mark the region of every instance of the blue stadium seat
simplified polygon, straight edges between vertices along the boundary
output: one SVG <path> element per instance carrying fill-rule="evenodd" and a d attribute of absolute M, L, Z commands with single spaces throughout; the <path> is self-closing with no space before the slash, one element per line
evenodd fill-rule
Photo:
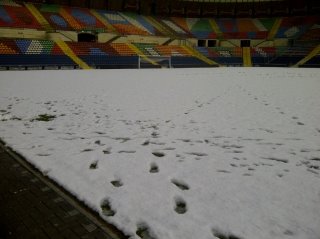
<path fill-rule="evenodd" d="M 320 67 L 320 55 L 316 56 L 312 58 L 303 65 L 303 66 L 308 67 Z"/>
<path fill-rule="evenodd" d="M 93 48 L 95 47 L 91 48 L 90 49 L 90 53 L 88 54 L 93 55 L 109 55 L 107 53 L 103 51 L 99 48 Z"/>
<path fill-rule="evenodd" d="M 20 48 L 21 53 L 25 54 L 27 51 L 31 43 L 31 40 L 19 39 L 15 41 L 17 46 L 18 46 L 19 50 Z"/>
<path fill-rule="evenodd" d="M 109 69 L 118 68 L 138 68 L 138 56 L 112 56 L 94 55 L 96 56 L 90 55 L 80 55 L 82 56 L 78 56 L 89 65 L 97 68 L 106 69 L 111 68 Z"/>
<path fill-rule="evenodd" d="M 220 64 L 224 65 L 233 66 L 242 66 L 243 64 L 243 58 L 241 57 L 232 57 L 234 56 L 227 57 L 223 56 L 221 57 L 211 57 L 209 58 L 213 60 L 214 61 L 215 61 Z"/>
<path fill-rule="evenodd" d="M 95 26 L 96 24 L 96 19 L 94 17 L 87 14 L 79 9 L 72 9 L 71 11 L 71 15 L 79 21 L 84 23 L 89 26 Z"/>
<path fill-rule="evenodd" d="M 5 22 L 9 24 L 10 24 L 14 21 L 12 19 L 5 9 L 1 6 L 0 7 L 0 19 Z"/>
<path fill-rule="evenodd" d="M 54 24 L 55 23 L 58 26 L 65 28 L 69 26 L 68 25 L 66 21 L 60 16 L 55 14 L 52 14 L 50 17 L 50 18 Z"/>
<path fill-rule="evenodd" d="M 183 57 L 177 56 L 172 56 L 171 61 L 171 63 L 172 67 L 176 68 L 191 67 L 208 67 L 210 66 L 206 63 L 194 57 L 187 57 L 181 56 Z"/>
<path fill-rule="evenodd" d="M 68 56 L 62 55 L 31 55 L 9 55 L 1 54 L 0 57 L 0 65 L 3 66 L 72 66 L 76 65 Z"/>

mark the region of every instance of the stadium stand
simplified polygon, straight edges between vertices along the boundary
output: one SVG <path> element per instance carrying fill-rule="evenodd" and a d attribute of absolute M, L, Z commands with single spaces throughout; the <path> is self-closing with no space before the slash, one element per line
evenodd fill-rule
<path fill-rule="evenodd" d="M 68 6 L 60 4 L 50 4 L 40 1 L 26 2 L 3 0 L 0 3 L 0 66 L 6 69 L 13 67 L 32 67 L 37 66 L 44 68 L 53 66 L 60 67 L 83 68 L 122 68 L 159 67 L 157 59 L 170 58 L 170 64 L 165 63 L 167 67 L 249 66 L 290 66 L 319 67 L 320 17 L 316 14 L 306 14 L 309 10 L 314 12 L 316 8 L 294 1 L 291 7 L 280 7 L 275 3 L 263 2 L 259 4 L 255 2 L 248 2 L 238 6 L 235 1 L 229 4 L 223 2 L 218 2 L 214 5 L 208 1 L 201 3 L 190 1 L 160 1 L 156 3 L 148 1 L 151 7 L 150 15 L 139 14 L 140 8 L 139 1 L 121 1 L 123 10 L 129 10 L 134 12 L 117 11 L 121 6 L 117 3 L 114 8 L 102 9 L 92 9 L 81 6 Z M 80 34 L 84 33 L 92 36 L 91 40 L 80 41 Z M 295 17 L 294 13 L 302 15 Z"/>
<path fill-rule="evenodd" d="M 303 47 L 305 48 L 299 47 L 264 47 L 258 48 L 260 47 L 254 47 L 256 48 L 251 48 L 251 53 L 253 64 L 257 66 L 288 66 L 293 65 L 304 58 L 306 56 L 313 50 L 313 47 Z"/>
<path fill-rule="evenodd" d="M 198 51 L 202 53 L 204 55 L 213 60 L 221 65 L 238 66 L 242 66 L 243 62 L 242 57 L 242 48 L 238 47 L 215 47 L 211 48 L 201 47 L 197 47 Z"/>
<path fill-rule="evenodd" d="M 87 9 L 62 6 L 56 5 L 43 4 L 36 6 L 40 12 L 46 19 L 50 23 L 53 28 L 61 30 L 94 30 L 98 32 L 102 32 L 105 30 L 106 26 L 98 19 Z"/>
<path fill-rule="evenodd" d="M 286 17 L 284 18 L 283 18 L 280 26 L 278 31 L 276 35 L 276 38 L 297 38 L 301 36 L 302 35 L 316 23 L 319 18 L 317 17 L 289 17 L 291 18 Z"/>
<path fill-rule="evenodd" d="M 315 67 L 319 68 L 320 66 L 320 54 L 318 54 L 318 55 L 312 58 L 302 65 L 305 67 Z"/>
<path fill-rule="evenodd" d="M 66 66 L 74 68 L 76 65 L 69 57 L 65 55 L 55 42 L 46 40 L 33 40 L 19 39 L 15 40 L 9 39 L 2 39 L 0 42 L 0 66 L 5 67 L 18 67 L 22 68 L 29 67 L 43 67 L 41 68 L 56 66 Z"/>
<path fill-rule="evenodd" d="M 0 27 L 19 28 L 24 28 L 39 29 L 43 28 L 41 26 L 36 20 L 33 15 L 29 12 L 27 8 L 22 5 L 16 4 L 8 4 L 8 2 L 4 2 L 0 7 Z"/>
<path fill-rule="evenodd" d="M 134 16 L 138 16 L 135 14 L 131 14 L 131 16 L 122 14 L 117 12 L 100 10 L 96 11 L 105 18 L 105 20 L 109 22 L 118 33 L 125 35 L 152 35 L 151 31 L 156 31 L 149 24 L 147 28 L 146 28 L 140 23 L 139 22 Z M 148 28 L 151 29 L 153 30 L 149 31 L 148 32 Z M 137 17 L 140 21 L 142 17 L 139 18 Z M 145 21 L 144 24 L 148 24 Z"/>

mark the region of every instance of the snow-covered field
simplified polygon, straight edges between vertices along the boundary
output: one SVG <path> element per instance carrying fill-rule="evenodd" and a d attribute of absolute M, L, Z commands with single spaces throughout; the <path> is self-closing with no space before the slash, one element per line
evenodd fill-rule
<path fill-rule="evenodd" d="M 320 69 L 254 68 L 220 68 L 215 69 L 104 70 L 88 71 L 50 71 L 0 72 L 0 137 L 43 172 L 63 186 L 99 213 L 103 218 L 134 238 L 146 237 L 162 239 L 206 239 L 223 238 L 264 239 L 292 238 L 299 239 L 320 239 Z"/>

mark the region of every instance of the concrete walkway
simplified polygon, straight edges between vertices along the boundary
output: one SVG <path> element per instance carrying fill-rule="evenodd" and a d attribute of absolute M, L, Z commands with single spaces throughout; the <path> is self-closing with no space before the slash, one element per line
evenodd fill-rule
<path fill-rule="evenodd" d="M 13 154 L 0 145 L 0 239 L 4 239 L 9 238 L 38 239 L 63 239 L 61 238 L 76 239 L 81 238 L 116 239 L 125 238 L 122 234 L 106 223 L 67 193 L 38 172 L 22 159 Z"/>

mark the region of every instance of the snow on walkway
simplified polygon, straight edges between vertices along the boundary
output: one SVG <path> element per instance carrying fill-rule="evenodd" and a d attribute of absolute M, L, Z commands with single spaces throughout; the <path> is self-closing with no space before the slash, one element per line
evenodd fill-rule
<path fill-rule="evenodd" d="M 106 220 L 115 225 L 133 238 L 184 239 L 236 238 L 251 239 L 289 238 L 302 239 L 320 239 L 320 82 L 318 69 L 256 68 L 220 68 L 215 69 L 104 70 L 86 71 L 50 71 L 0 72 L 0 137 L 43 172 L 63 186 L 95 210 Z"/>

